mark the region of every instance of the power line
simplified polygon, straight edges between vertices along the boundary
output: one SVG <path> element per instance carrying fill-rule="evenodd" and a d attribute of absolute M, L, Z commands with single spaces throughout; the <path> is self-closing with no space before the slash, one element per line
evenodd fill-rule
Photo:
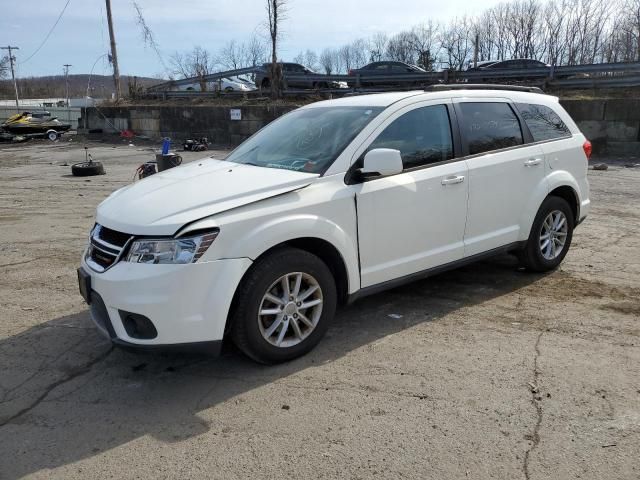
<path fill-rule="evenodd" d="M 57 25 L 65 12 L 65 11 L 71 0 L 67 0 L 67 1 L 61 12 L 58 17 L 54 24 L 51 28 L 42 42 L 34 52 L 26 59 L 19 64 L 23 64 L 27 62 L 37 54 L 47 41 L 51 35 Z"/>

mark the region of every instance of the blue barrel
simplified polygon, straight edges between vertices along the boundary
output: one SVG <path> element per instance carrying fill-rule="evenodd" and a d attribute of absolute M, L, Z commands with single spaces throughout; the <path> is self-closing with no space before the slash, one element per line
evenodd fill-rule
<path fill-rule="evenodd" d="M 163 139 L 162 148 L 162 155 L 166 155 L 169 153 L 171 142 L 170 137 L 169 139 L 168 137 Z"/>

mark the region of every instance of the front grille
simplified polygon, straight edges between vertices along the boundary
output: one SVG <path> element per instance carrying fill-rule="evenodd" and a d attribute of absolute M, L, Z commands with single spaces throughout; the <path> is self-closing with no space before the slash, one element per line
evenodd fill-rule
<path fill-rule="evenodd" d="M 107 228 L 96 224 L 96 227 L 99 227 L 96 232 L 99 239 L 105 242 L 121 248 L 125 246 L 128 241 L 131 237 L 131 235 L 113 230 Z"/>
<path fill-rule="evenodd" d="M 97 223 L 91 233 L 89 249 L 87 255 L 87 260 L 90 267 L 97 271 L 102 272 L 114 265 L 119 259 L 124 249 L 127 245 L 132 236 L 124 233 L 109 229 L 98 224 Z"/>

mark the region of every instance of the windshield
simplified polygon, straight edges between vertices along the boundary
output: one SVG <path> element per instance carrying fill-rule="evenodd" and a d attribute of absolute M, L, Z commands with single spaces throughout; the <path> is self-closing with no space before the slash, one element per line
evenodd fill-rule
<path fill-rule="evenodd" d="M 273 122 L 245 142 L 230 154 L 226 161 L 269 168 L 275 168 L 314 173 L 321 173 L 325 171 L 363 128 L 384 109 L 373 107 L 320 107 L 294 111 Z"/>

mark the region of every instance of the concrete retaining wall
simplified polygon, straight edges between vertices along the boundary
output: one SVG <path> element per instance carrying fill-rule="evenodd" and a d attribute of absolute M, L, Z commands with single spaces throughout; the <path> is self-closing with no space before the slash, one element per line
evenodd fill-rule
<path fill-rule="evenodd" d="M 86 108 L 86 126 L 89 130 L 100 129 L 108 133 L 116 133 L 123 130 L 130 130 L 140 135 L 144 135 L 154 138 L 169 137 L 177 141 L 195 137 L 206 137 L 215 145 L 236 146 L 270 122 L 295 108 L 291 106 L 257 106 L 231 107 L 208 106 L 155 106 Z M 235 115 L 232 120 L 232 109 Z"/>
<path fill-rule="evenodd" d="M 100 129 L 108 133 L 116 133 L 122 130 L 131 130 L 137 134 L 144 135 L 154 138 L 169 137 L 177 141 L 192 137 L 206 136 L 214 145 L 235 146 L 275 119 L 296 107 L 290 106 L 255 106 L 229 107 L 200 105 L 192 106 L 138 106 L 86 108 L 86 125 L 88 129 Z M 640 155 L 640 99 L 576 100 L 561 100 L 561 102 L 594 146 L 594 151 L 599 154 L 634 156 Z M 239 119 L 232 119 L 232 110 L 239 111 Z"/>
<path fill-rule="evenodd" d="M 640 156 L 640 99 L 613 99 L 599 100 L 562 100 L 561 103 L 576 122 L 584 134 L 593 144 L 595 153 L 600 154 L 627 156 Z"/>

